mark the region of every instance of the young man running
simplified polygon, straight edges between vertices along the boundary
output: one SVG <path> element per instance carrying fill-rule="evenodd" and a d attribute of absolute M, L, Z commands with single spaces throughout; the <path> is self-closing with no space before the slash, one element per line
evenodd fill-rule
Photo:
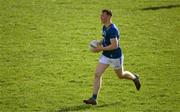
<path fill-rule="evenodd" d="M 123 56 L 122 51 L 120 47 L 119 42 L 120 34 L 118 28 L 112 23 L 111 19 L 112 15 L 112 11 L 111 10 L 103 9 L 101 15 L 101 21 L 103 25 L 102 32 L 103 30 L 103 38 L 100 42 L 100 46 L 99 44 L 98 47 L 94 49 L 94 52 L 101 52 L 102 50 L 102 54 L 99 60 L 99 62 L 96 68 L 95 76 L 94 81 L 92 97 L 86 100 L 84 100 L 82 101 L 86 104 L 90 104 L 95 105 L 98 103 L 96 101 L 99 90 L 101 85 L 102 77 L 103 72 L 109 67 L 109 65 L 113 67 L 115 72 L 119 78 L 120 79 L 126 79 L 131 80 L 133 81 L 135 85 L 137 90 L 140 90 L 141 84 L 138 76 L 128 71 L 124 71 L 123 66 Z"/>

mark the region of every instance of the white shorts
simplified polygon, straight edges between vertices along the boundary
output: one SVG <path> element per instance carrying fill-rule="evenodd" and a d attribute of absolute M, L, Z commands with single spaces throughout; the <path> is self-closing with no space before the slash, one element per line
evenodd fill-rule
<path fill-rule="evenodd" d="M 123 55 L 119 58 L 115 59 L 106 57 L 107 56 L 102 55 L 99 60 L 99 62 L 103 64 L 107 64 L 111 66 L 112 68 L 116 69 L 120 69 L 123 65 Z"/>

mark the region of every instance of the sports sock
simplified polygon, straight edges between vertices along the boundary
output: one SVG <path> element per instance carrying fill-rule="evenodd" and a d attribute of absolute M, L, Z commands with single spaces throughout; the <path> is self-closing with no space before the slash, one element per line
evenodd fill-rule
<path fill-rule="evenodd" d="M 94 98 L 92 99 L 96 100 L 97 96 L 96 94 L 93 94 L 91 98 Z"/>

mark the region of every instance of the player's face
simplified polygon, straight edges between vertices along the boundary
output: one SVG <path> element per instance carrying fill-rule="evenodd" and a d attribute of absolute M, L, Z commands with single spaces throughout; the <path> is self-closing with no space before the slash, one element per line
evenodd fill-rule
<path fill-rule="evenodd" d="M 106 22 L 108 21 L 110 17 L 104 12 L 105 13 L 102 13 L 100 17 L 102 24 L 108 23 Z"/>

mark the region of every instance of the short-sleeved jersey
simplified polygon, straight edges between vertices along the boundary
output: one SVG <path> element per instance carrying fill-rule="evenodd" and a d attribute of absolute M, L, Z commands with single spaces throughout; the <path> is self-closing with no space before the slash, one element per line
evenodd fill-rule
<path fill-rule="evenodd" d="M 120 39 L 120 33 L 118 29 L 115 25 L 116 24 L 111 24 L 111 25 L 107 27 L 103 26 L 102 33 L 103 38 L 103 42 L 102 43 L 103 47 L 109 46 L 111 44 L 110 39 L 117 38 L 118 42 Z M 103 52 L 102 54 L 107 57 L 110 58 L 118 58 L 122 56 L 122 51 L 120 47 L 119 42 L 118 43 L 118 48 L 117 48 L 113 50 L 107 51 L 103 51 Z"/>

